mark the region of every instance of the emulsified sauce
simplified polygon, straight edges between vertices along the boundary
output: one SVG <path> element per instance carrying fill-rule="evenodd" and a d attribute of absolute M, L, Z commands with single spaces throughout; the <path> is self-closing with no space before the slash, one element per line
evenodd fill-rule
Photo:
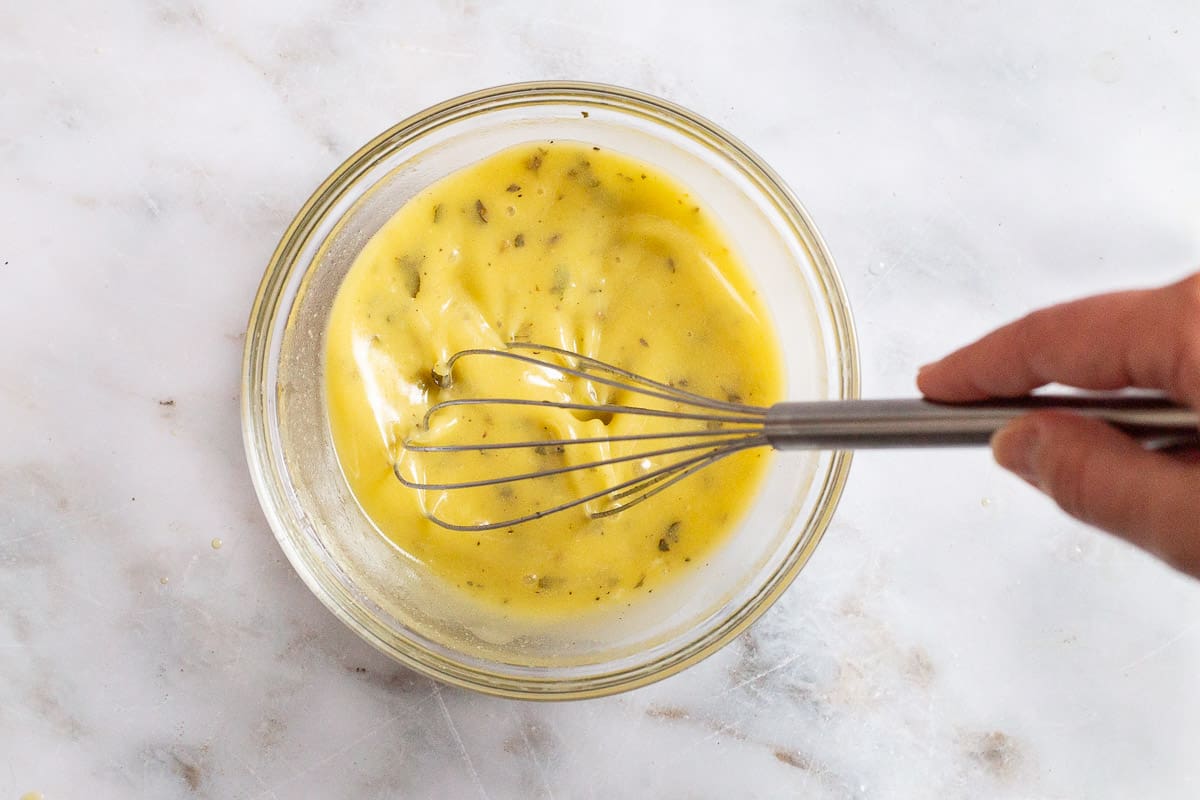
<path fill-rule="evenodd" d="M 781 353 L 768 314 L 751 281 L 709 215 L 670 176 L 625 156 L 577 143 L 545 142 L 508 149 L 441 180 L 404 205 L 367 244 L 344 280 L 331 311 L 326 346 L 326 395 L 332 436 L 347 482 L 366 515 L 397 548 L 480 603 L 498 604 L 513 612 L 560 616 L 602 604 L 633 602 L 682 570 L 696 568 L 739 521 L 761 481 L 770 454 L 760 450 L 733 455 L 619 515 L 592 520 L 583 506 L 508 529 L 477 533 L 448 531 L 427 519 L 428 512 L 465 524 L 511 518 L 595 491 L 629 477 L 639 464 L 571 473 L 548 480 L 453 492 L 417 492 L 399 483 L 394 464 L 410 479 L 437 482 L 516 473 L 638 452 L 631 445 L 591 444 L 434 457 L 405 452 L 402 443 L 411 436 L 434 442 L 599 437 L 663 429 L 663 421 L 546 409 L 465 409 L 436 416 L 427 432 L 419 426 L 431 404 L 456 397 L 521 397 L 542 400 L 635 401 L 605 386 L 487 358 L 460 360 L 448 384 L 441 367 L 457 351 L 524 341 L 558 346 L 717 399 L 766 405 L 782 398 Z"/>

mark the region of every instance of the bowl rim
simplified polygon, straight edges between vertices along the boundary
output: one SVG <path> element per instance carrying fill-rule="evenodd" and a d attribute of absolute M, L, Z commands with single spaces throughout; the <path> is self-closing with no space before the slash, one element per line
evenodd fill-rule
<path fill-rule="evenodd" d="M 661 658 L 618 672 L 562 683 L 490 674 L 434 654 L 410 640 L 387 639 L 355 616 L 312 570 L 276 504 L 282 488 L 269 464 L 264 397 L 271 349 L 267 346 L 285 284 L 309 230 L 357 178 L 394 150 L 448 124 L 490 110 L 498 103 L 522 101 L 524 106 L 568 101 L 594 104 L 612 101 L 672 120 L 692 135 L 718 144 L 721 153 L 752 174 L 808 249 L 822 294 L 812 300 L 827 305 L 841 370 L 829 380 L 844 400 L 860 396 L 860 365 L 856 330 L 845 289 L 828 247 L 800 202 L 779 175 L 741 141 L 712 122 L 672 102 L 639 91 L 602 83 L 575 81 L 534 81 L 500 85 L 457 96 L 415 113 L 384 130 L 350 155 L 315 189 L 286 228 L 270 258 L 251 307 L 243 353 L 241 405 L 243 441 L 251 478 L 260 505 L 275 537 L 291 565 L 318 600 L 361 638 L 399 663 L 436 680 L 493 695 L 520 699 L 562 700 L 604 696 L 645 686 L 681 671 L 717 652 L 764 614 L 789 587 L 814 552 L 833 517 L 847 481 L 852 455 L 849 451 L 834 451 L 815 503 L 810 534 L 799 551 L 735 612 L 704 635 L 679 646 L 668 663 Z"/>

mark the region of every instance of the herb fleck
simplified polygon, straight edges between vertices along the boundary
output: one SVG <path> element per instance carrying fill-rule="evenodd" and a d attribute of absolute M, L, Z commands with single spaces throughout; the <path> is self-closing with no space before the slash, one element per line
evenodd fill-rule
<path fill-rule="evenodd" d="M 648 347 L 648 343 L 646 339 L 644 337 L 640 337 L 639 340 L 640 345 L 644 347 Z"/>
<path fill-rule="evenodd" d="M 405 255 L 395 259 L 401 273 L 400 277 L 405 290 L 410 298 L 415 298 L 419 293 L 421 286 L 421 268 L 426 256 Z"/>
<path fill-rule="evenodd" d="M 525 246 L 525 241 L 523 233 L 519 233 L 521 234 L 517 234 L 513 241 L 514 246 L 519 248 Z"/>
<path fill-rule="evenodd" d="M 442 213 L 443 205 L 439 203 L 434 206 L 432 215 L 434 224 L 439 224 Z"/>
<path fill-rule="evenodd" d="M 512 183 L 507 186 L 506 191 L 512 193 L 520 191 L 521 187 L 516 183 Z"/>
<path fill-rule="evenodd" d="M 658 542 L 658 549 L 663 552 L 669 551 L 672 545 L 679 541 L 679 530 L 681 526 L 681 521 L 677 520 L 670 523 L 667 527 L 663 535 Z"/>
<path fill-rule="evenodd" d="M 475 210 L 478 217 L 485 225 L 488 221 L 488 211 L 481 199 L 477 199 L 475 205 Z"/>
<path fill-rule="evenodd" d="M 555 266 L 554 278 L 554 282 L 550 289 L 551 293 L 556 295 L 562 298 L 570 282 L 570 276 L 569 269 L 564 265 L 560 265 Z"/>

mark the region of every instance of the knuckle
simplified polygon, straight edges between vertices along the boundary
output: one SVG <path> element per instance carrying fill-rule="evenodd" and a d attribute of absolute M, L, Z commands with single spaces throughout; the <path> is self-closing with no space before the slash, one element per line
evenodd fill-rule
<path fill-rule="evenodd" d="M 1052 497 L 1062 510 L 1071 516 L 1082 521 L 1090 523 L 1094 517 L 1089 506 L 1088 496 L 1085 490 L 1086 482 L 1079 477 L 1078 472 L 1060 468 L 1060 474 L 1047 485 Z"/>
<path fill-rule="evenodd" d="M 1188 278 L 1176 285 L 1175 290 L 1178 306 L 1180 310 L 1179 323 L 1184 329 L 1193 335 L 1200 331 L 1200 273 Z"/>
<path fill-rule="evenodd" d="M 1048 330 L 1054 327 L 1054 312 L 1056 307 L 1049 307 L 1036 310 L 1029 313 L 1019 320 L 1018 324 L 1021 332 L 1022 343 L 1031 347 L 1036 345 L 1044 339 Z"/>
<path fill-rule="evenodd" d="M 1185 315 L 1193 319 L 1200 320 L 1200 271 L 1177 283 L 1173 288 L 1180 298 L 1184 308 Z"/>
<path fill-rule="evenodd" d="M 1046 342 L 1052 339 L 1057 325 L 1053 308 L 1044 308 L 1029 313 L 1019 320 L 1016 325 L 1017 335 L 1016 339 L 1017 349 L 1016 357 L 1028 366 L 1034 374 L 1044 374 L 1045 368 Z"/>
<path fill-rule="evenodd" d="M 1046 491 L 1062 510 L 1071 516 L 1086 522 L 1092 517 L 1087 490 L 1086 474 L 1088 458 L 1087 454 L 1075 448 L 1052 448 L 1042 468 L 1041 481 Z"/>
<path fill-rule="evenodd" d="M 1046 491 L 1065 513 L 1088 524 L 1096 524 L 1105 517 L 1111 517 L 1113 498 L 1106 496 L 1102 488 L 1112 484 L 1111 476 L 1104 473 L 1112 466 L 1105 458 L 1103 450 L 1090 446 L 1085 435 L 1078 432 L 1057 442 L 1049 442 L 1042 471 L 1042 482 Z"/>
<path fill-rule="evenodd" d="M 1183 548 L 1167 559 L 1168 563 L 1177 569 L 1196 578 L 1200 579 L 1200 545 L 1192 544 Z"/>
<path fill-rule="evenodd" d="M 1186 301 L 1179 327 L 1168 378 L 1170 388 L 1177 394 L 1195 403 L 1200 401 L 1200 290 L 1189 295 L 1197 299 Z"/>
<path fill-rule="evenodd" d="M 1181 572 L 1200 578 L 1200 542 L 1196 539 L 1187 539 L 1183 541 L 1169 540 L 1158 544 L 1158 546 L 1145 548 L 1150 552 Z"/>

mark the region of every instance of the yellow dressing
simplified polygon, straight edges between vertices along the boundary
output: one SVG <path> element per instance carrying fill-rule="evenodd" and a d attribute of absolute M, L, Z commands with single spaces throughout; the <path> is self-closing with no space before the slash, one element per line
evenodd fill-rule
<path fill-rule="evenodd" d="M 673 408 L 668 402 L 636 398 L 601 384 L 483 356 L 457 362 L 451 383 L 443 378 L 446 360 L 457 351 L 523 341 L 562 347 L 718 400 L 767 405 L 782 397 L 781 354 L 769 316 L 749 277 L 709 215 L 674 180 L 648 165 L 609 151 L 574 143 L 525 144 L 502 152 L 438 181 L 403 206 L 368 243 L 345 278 L 331 311 L 326 344 L 326 391 L 331 433 L 346 480 L 366 515 L 398 549 L 479 603 L 501 605 L 510 613 L 560 616 L 617 602 L 630 604 L 682 570 L 697 567 L 739 520 L 762 479 L 770 455 L 761 448 L 727 457 L 621 514 L 593 520 L 594 503 L 508 529 L 469 533 L 446 530 L 427 519 L 428 511 L 464 524 L 510 518 L 601 490 L 648 468 L 640 460 L 529 482 L 451 492 L 418 492 L 399 483 L 393 465 L 410 479 L 435 482 L 512 474 L 636 453 L 635 445 L 602 443 L 443 455 L 404 452 L 406 438 L 431 443 L 594 438 L 677 428 L 660 419 L 512 407 L 457 409 L 434 416 L 427 432 L 419 426 L 432 403 L 462 397 L 514 397 L 538 400 L 618 402 Z"/>

